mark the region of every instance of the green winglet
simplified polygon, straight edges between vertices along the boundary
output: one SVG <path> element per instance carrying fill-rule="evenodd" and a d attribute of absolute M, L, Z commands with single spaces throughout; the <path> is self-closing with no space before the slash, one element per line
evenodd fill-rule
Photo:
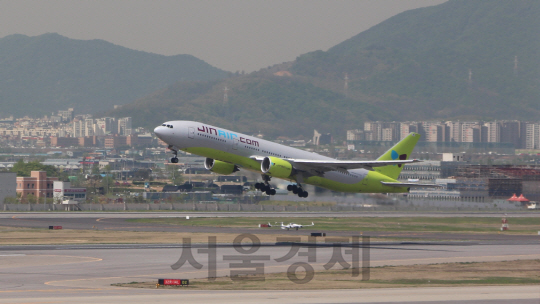
<path fill-rule="evenodd" d="M 395 145 L 376 160 L 408 160 L 415 146 L 420 139 L 420 135 L 417 133 L 410 133 L 407 137 L 402 140 Z M 393 179 L 397 179 L 402 171 L 404 165 L 400 164 L 401 165 L 392 165 L 381 167 L 374 168 L 376 169 L 374 170 L 389 177 Z"/>

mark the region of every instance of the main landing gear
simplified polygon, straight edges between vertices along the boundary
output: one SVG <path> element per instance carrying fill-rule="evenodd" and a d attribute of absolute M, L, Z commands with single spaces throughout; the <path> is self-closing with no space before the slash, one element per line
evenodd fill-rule
<path fill-rule="evenodd" d="M 264 181 L 263 183 L 256 183 L 255 186 L 256 189 L 266 193 L 268 195 L 274 195 L 276 194 L 276 190 L 271 187 L 269 183 L 271 178 L 268 176 L 263 174 L 262 177 Z"/>
<path fill-rule="evenodd" d="M 170 159 L 170 162 L 173 163 L 178 163 L 178 159 L 177 155 L 178 151 L 175 149 L 174 149 L 172 145 L 168 145 L 170 146 L 168 147 L 172 152 L 174 156 Z"/>
<path fill-rule="evenodd" d="M 291 184 L 287 186 L 287 190 L 292 192 L 302 198 L 307 198 L 308 196 L 308 192 L 302 189 L 301 185 L 299 184 Z"/>
<path fill-rule="evenodd" d="M 255 186 L 256 189 L 262 192 L 264 192 L 268 195 L 274 195 L 276 194 L 276 190 L 271 187 L 269 183 L 271 179 L 271 177 L 263 174 L 262 177 L 264 181 L 263 183 L 256 183 Z M 287 186 L 287 190 L 292 192 L 297 195 L 301 198 L 307 198 L 309 193 L 301 188 L 303 187 L 299 184 L 291 184 Z"/>

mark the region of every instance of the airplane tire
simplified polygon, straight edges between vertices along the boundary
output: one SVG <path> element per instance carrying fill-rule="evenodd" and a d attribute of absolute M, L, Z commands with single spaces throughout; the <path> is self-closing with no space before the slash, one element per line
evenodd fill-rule
<path fill-rule="evenodd" d="M 298 188 L 293 188 L 292 192 L 295 194 L 299 194 L 299 192 Z"/>
<path fill-rule="evenodd" d="M 255 187 L 257 190 L 261 190 L 263 188 L 264 184 L 262 183 L 257 183 L 256 182 Z"/>
<path fill-rule="evenodd" d="M 288 191 L 292 191 L 293 189 L 293 185 L 287 185 L 287 189 Z"/>
<path fill-rule="evenodd" d="M 174 157 L 172 158 L 171 159 L 171 163 L 178 163 L 178 158 Z"/>
<path fill-rule="evenodd" d="M 276 194 L 276 190 L 274 189 L 268 189 L 265 191 L 267 195 L 274 195 Z"/>
<path fill-rule="evenodd" d="M 300 191 L 299 193 L 298 191 L 298 196 L 302 198 L 307 198 L 308 196 L 308 192 L 306 191 Z"/>

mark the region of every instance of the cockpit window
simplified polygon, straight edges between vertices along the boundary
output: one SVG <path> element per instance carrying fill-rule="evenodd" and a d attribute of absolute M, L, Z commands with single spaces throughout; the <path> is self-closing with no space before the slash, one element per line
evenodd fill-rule
<path fill-rule="evenodd" d="M 166 124 L 162 124 L 162 126 L 166 126 Z"/>

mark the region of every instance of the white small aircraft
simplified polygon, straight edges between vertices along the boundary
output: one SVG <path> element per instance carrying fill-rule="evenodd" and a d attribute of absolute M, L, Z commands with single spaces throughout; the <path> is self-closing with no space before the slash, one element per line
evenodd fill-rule
<path fill-rule="evenodd" d="M 292 223 L 290 223 L 286 225 L 285 226 L 283 222 L 281 222 L 281 229 L 285 229 L 288 230 L 293 229 L 298 230 L 300 228 L 312 226 L 314 226 L 314 224 L 313 221 L 311 225 L 304 225 Z"/>

